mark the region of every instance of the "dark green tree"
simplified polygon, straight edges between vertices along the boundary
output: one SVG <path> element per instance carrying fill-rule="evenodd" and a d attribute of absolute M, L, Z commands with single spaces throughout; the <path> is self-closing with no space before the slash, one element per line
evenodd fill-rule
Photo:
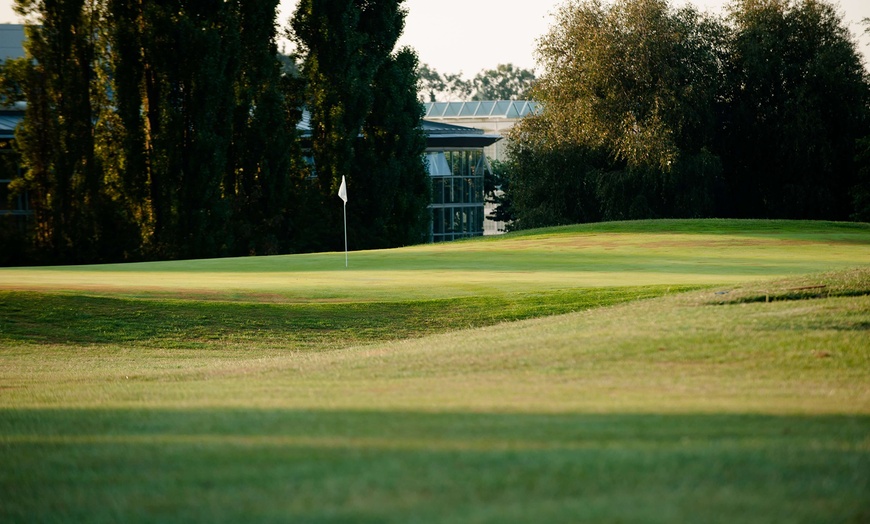
<path fill-rule="evenodd" d="M 562 138 L 568 131 L 560 126 L 572 125 L 570 121 L 554 119 L 552 113 L 546 112 L 540 114 L 527 116 L 512 128 L 509 134 L 508 161 L 504 169 L 503 198 L 510 201 L 511 221 L 507 226 L 508 231 L 565 224 L 597 221 L 601 219 L 600 205 L 597 199 L 595 183 L 600 171 L 597 165 L 603 159 L 595 150 L 582 144 L 571 143 Z"/>
<path fill-rule="evenodd" d="M 353 190 L 354 203 L 348 207 L 349 228 L 359 247 L 384 248 L 421 243 L 426 240 L 429 230 L 429 213 L 427 207 L 430 201 L 429 179 L 423 156 L 426 146 L 426 138 L 421 128 L 422 106 L 416 96 L 417 56 L 411 49 L 404 48 L 387 60 L 379 69 L 373 83 L 374 100 L 372 108 L 363 127 L 362 138 L 357 148 Z"/>
<path fill-rule="evenodd" d="M 309 217 L 308 230 L 312 244 L 308 247 L 315 250 L 338 249 L 342 245 L 341 206 L 337 205 L 335 195 L 343 175 L 354 186 L 356 149 L 361 131 L 374 103 L 373 82 L 382 65 L 388 60 L 403 29 L 405 12 L 401 7 L 402 0 L 301 0 L 291 20 L 292 35 L 303 59 L 302 74 L 306 81 L 306 102 L 311 115 L 312 137 L 311 148 L 316 168 L 316 184 L 319 190 L 320 203 Z"/>
<path fill-rule="evenodd" d="M 445 81 L 439 72 L 427 64 L 420 64 L 417 72 L 418 80 L 418 85 L 419 99 L 423 102 L 434 102 L 438 101 L 439 94 L 443 93 L 446 89 Z"/>
<path fill-rule="evenodd" d="M 278 0 L 238 0 L 237 22 L 239 29 L 239 67 L 235 85 L 236 96 L 233 118 L 233 140 L 230 151 L 231 161 L 224 184 L 233 204 L 235 254 L 273 254 L 290 250 L 293 230 L 290 223 L 294 183 L 301 172 L 301 148 L 294 128 L 300 117 L 301 95 L 293 91 L 282 76 L 283 62 L 277 51 L 275 23 Z M 295 67 L 288 67 L 288 76 L 296 72 Z"/>
<path fill-rule="evenodd" d="M 111 251 L 122 239 L 118 237 L 110 200 L 104 192 L 104 174 L 100 156 L 95 153 L 95 127 L 101 113 L 100 100 L 92 96 L 99 60 L 99 38 L 103 12 L 97 2 L 81 0 L 46 1 L 40 0 L 16 0 L 16 12 L 35 19 L 38 23 L 27 27 L 27 67 L 23 75 L 23 94 L 27 101 L 25 118 L 17 133 L 17 141 L 26 173 L 21 185 L 29 191 L 35 211 L 35 244 L 39 249 L 61 262 L 90 262 L 113 257 Z"/>
<path fill-rule="evenodd" d="M 239 68 L 239 15 L 236 3 L 217 0 L 201 1 L 179 1 L 161 4 L 119 0 L 110 3 L 117 76 L 115 87 L 119 114 L 125 130 L 126 185 L 140 219 L 145 221 L 146 246 L 158 257 L 209 257 L 231 253 L 233 241 L 230 217 L 231 207 L 223 182 L 230 165 L 229 150 L 232 143 L 236 80 Z"/>
<path fill-rule="evenodd" d="M 528 98 L 535 81 L 534 71 L 517 67 L 512 64 L 500 64 L 494 69 L 483 70 L 470 80 L 465 80 L 461 73 L 455 74 L 448 73 L 443 74 L 423 63 L 418 70 L 419 81 L 418 88 L 420 100 L 425 102 L 448 101 L 513 100 Z"/>
<path fill-rule="evenodd" d="M 478 73 L 471 81 L 473 91 L 472 100 L 518 100 L 527 99 L 536 78 L 532 70 L 520 68 L 510 64 L 499 64 L 496 69 L 484 70 Z"/>
<path fill-rule="evenodd" d="M 737 0 L 731 5 L 730 16 L 734 29 L 731 51 L 730 103 L 723 150 L 734 216 L 758 217 L 848 219 L 852 205 L 850 192 L 856 183 L 856 139 L 868 134 L 868 78 L 848 30 L 833 5 L 817 0 Z"/>
<path fill-rule="evenodd" d="M 494 204 L 495 207 L 492 213 L 486 216 L 491 220 L 498 222 L 510 223 L 516 219 L 513 209 L 510 186 L 510 181 L 509 172 L 510 166 L 506 161 L 491 160 L 491 172 L 485 173 L 484 180 L 484 189 L 485 199 L 487 203 Z"/>

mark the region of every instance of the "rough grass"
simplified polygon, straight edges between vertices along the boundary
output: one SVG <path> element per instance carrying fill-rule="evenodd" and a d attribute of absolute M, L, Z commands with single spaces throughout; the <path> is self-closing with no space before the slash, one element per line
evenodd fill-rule
<path fill-rule="evenodd" d="M 313 267 L 331 261 L 330 255 L 185 262 L 127 266 L 0 270 L 0 370 L 0 522 L 248 522 L 865 522 L 870 520 L 870 256 L 870 230 L 862 225 L 712 221 L 667 221 L 572 227 L 443 246 L 351 255 L 369 267 L 348 272 Z M 484 273 L 487 266 L 524 279 L 502 283 Z M 326 274 L 367 280 L 349 290 Z M 169 277 L 188 284 L 177 289 L 151 283 Z M 327 287 L 310 295 L 309 276 Z M 258 287 L 265 281 L 284 282 L 275 290 Z"/>

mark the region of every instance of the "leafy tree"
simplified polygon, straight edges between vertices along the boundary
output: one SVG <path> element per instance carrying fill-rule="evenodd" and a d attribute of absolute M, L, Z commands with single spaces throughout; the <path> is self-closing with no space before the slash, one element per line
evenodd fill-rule
<path fill-rule="evenodd" d="M 471 100 L 516 100 L 528 98 L 531 89 L 535 81 L 535 76 L 532 70 L 520 68 L 510 64 L 500 64 L 494 69 L 481 71 L 471 81 L 474 93 Z"/>
<path fill-rule="evenodd" d="M 491 70 L 483 70 L 470 80 L 463 79 L 461 72 L 457 74 L 442 74 L 423 63 L 418 70 L 420 99 L 426 102 L 447 101 L 490 100 L 514 100 L 526 98 L 530 94 L 530 90 L 535 81 L 534 71 L 516 67 L 512 64 L 502 64 Z"/>
<path fill-rule="evenodd" d="M 434 102 L 438 101 L 438 95 L 446 90 L 446 84 L 440 73 L 435 70 L 426 64 L 420 64 L 417 71 L 418 81 L 417 89 L 420 94 L 420 100 L 424 102 Z"/>
<path fill-rule="evenodd" d="M 491 160 L 491 171 L 486 172 L 484 176 L 484 187 L 485 201 L 495 205 L 493 212 L 486 217 L 494 221 L 499 222 L 510 223 L 516 219 L 513 210 L 513 206 L 511 197 L 509 172 L 510 166 L 507 162 L 496 160 Z"/>
<path fill-rule="evenodd" d="M 118 125 L 115 136 L 120 157 L 118 192 L 129 214 L 135 219 L 144 251 L 158 257 L 208 257 L 228 253 L 229 210 L 222 186 L 232 130 L 233 79 L 238 52 L 234 19 L 234 4 L 215 0 L 203 2 L 144 3 L 133 0 L 108 0 L 107 13 L 112 66 L 110 91 L 115 102 Z"/>
<path fill-rule="evenodd" d="M 507 183 L 503 183 L 504 197 L 510 201 L 511 221 L 507 226 L 507 230 L 515 230 L 600 220 L 601 216 L 595 190 L 595 182 L 600 170 L 595 166 L 601 155 L 594 150 L 581 144 L 572 144 L 562 139 L 566 130 L 560 127 L 570 123 L 553 119 L 552 113 L 546 112 L 528 116 L 512 128 L 509 134 L 508 155 L 509 159 L 505 172 Z"/>
<path fill-rule="evenodd" d="M 697 13 L 693 8 L 673 9 L 663 0 L 619 0 L 608 6 L 595 1 L 567 3 L 558 13 L 556 25 L 542 38 L 538 52 L 546 73 L 535 85 L 532 95 L 543 103 L 543 113 L 525 119 L 512 132 L 509 194 L 517 221 L 513 227 L 535 227 L 569 222 L 671 216 L 704 216 L 713 212 L 715 187 L 721 176 L 721 163 L 711 149 L 716 137 L 723 72 L 725 32 L 723 24 Z"/>
<path fill-rule="evenodd" d="M 296 108 L 302 104 L 301 95 L 289 88 L 282 76 L 282 68 L 291 76 L 298 73 L 292 60 L 280 57 L 277 50 L 275 22 L 278 0 L 238 1 L 237 20 L 239 31 L 239 67 L 235 81 L 235 98 L 233 120 L 233 139 L 230 151 L 230 160 L 224 185 L 233 205 L 234 241 L 236 254 L 272 254 L 291 249 L 292 226 L 290 222 L 294 182 L 302 171 L 301 150 L 294 128 L 301 114 Z"/>
<path fill-rule="evenodd" d="M 16 69 L 29 105 L 18 143 L 29 172 L 17 189 L 30 191 L 36 213 L 36 243 L 60 261 L 92 261 L 144 257 L 201 257 L 235 253 L 274 252 L 288 248 L 287 238 L 292 172 L 301 162 L 298 142 L 293 134 L 300 101 L 288 99 L 288 84 L 281 77 L 274 30 L 276 2 L 207 0 L 151 3 L 134 0 L 74 0 L 52 1 L 18 0 L 18 11 L 33 15 L 40 25 L 30 27 L 29 59 Z"/>
<path fill-rule="evenodd" d="M 97 77 L 99 28 L 102 22 L 102 12 L 97 2 L 81 0 L 45 1 L 40 0 L 16 0 L 15 9 L 19 14 L 36 17 L 40 24 L 27 26 L 27 66 L 22 66 L 23 94 L 28 101 L 24 122 L 17 132 L 17 143 L 27 172 L 16 189 L 29 191 L 35 211 L 35 242 L 38 248 L 53 255 L 55 261 L 80 262 L 100 260 L 104 254 L 100 246 L 114 246 L 123 239 L 113 234 L 114 222 L 110 200 L 105 193 L 101 160 L 95 151 L 95 125 L 101 112 L 100 101 L 92 96 L 93 79 Z"/>
<path fill-rule="evenodd" d="M 292 34 L 303 59 L 302 73 L 307 83 L 306 102 L 311 114 L 312 136 L 312 151 L 315 163 L 320 202 L 316 209 L 318 215 L 310 217 L 310 249 L 338 249 L 342 244 L 340 207 L 335 205 L 335 196 L 343 175 L 353 187 L 355 152 L 359 135 L 374 103 L 373 82 L 382 65 L 388 60 L 404 26 L 405 11 L 401 8 L 402 0 L 301 0 L 291 20 Z"/>
<path fill-rule="evenodd" d="M 856 138 L 867 135 L 868 113 L 868 81 L 855 45 L 834 6 L 817 0 L 738 0 L 731 6 L 730 18 L 735 28 L 731 45 L 731 92 L 725 142 L 723 150 L 734 214 L 738 216 L 848 219 L 851 207 L 850 193 L 856 182 Z"/>
<path fill-rule="evenodd" d="M 464 80 L 461 72 L 457 74 L 442 74 L 426 64 L 421 64 L 417 69 L 419 99 L 424 102 L 449 101 L 464 101 L 469 99 L 473 89 L 472 82 Z"/>
<path fill-rule="evenodd" d="M 870 137 L 864 137 L 858 141 L 858 153 L 856 158 L 856 162 L 858 170 L 857 183 L 852 189 L 852 200 L 854 212 L 850 218 L 857 221 L 870 222 Z"/>
<path fill-rule="evenodd" d="M 715 103 L 721 81 L 722 46 L 725 28 L 689 7 L 674 11 L 665 0 L 619 0 L 609 6 L 593 1 L 568 4 L 559 11 L 556 24 L 542 40 L 538 51 L 546 72 L 535 93 L 545 103 L 545 109 L 575 122 L 564 139 L 607 149 L 614 159 L 630 167 L 647 167 L 669 172 L 682 153 L 695 153 L 711 141 L 716 125 Z"/>
<path fill-rule="evenodd" d="M 362 139 L 357 149 L 354 195 L 354 205 L 348 207 L 350 232 L 360 246 L 381 248 L 415 244 L 425 241 L 429 231 L 429 221 L 430 183 L 423 157 L 426 146 L 426 137 L 420 126 L 423 110 L 416 96 L 416 84 L 417 56 L 411 49 L 404 48 L 387 60 L 380 68 L 373 82 L 374 103 L 363 127 Z"/>
<path fill-rule="evenodd" d="M 0 60 L 0 107 L 12 107 L 17 102 L 25 101 L 23 91 L 29 63 L 26 59 L 21 58 L 17 59 Z"/>
<path fill-rule="evenodd" d="M 289 250 L 291 194 L 295 191 L 293 173 L 301 173 L 301 151 L 294 131 L 301 103 L 293 82 L 282 78 L 282 64 L 275 42 L 276 1 L 177 2 L 173 5 L 145 3 L 134 0 L 109 0 L 110 31 L 113 53 L 113 92 L 116 102 L 123 163 L 122 189 L 131 212 L 140 226 L 145 247 L 157 256 L 182 257 L 233 254 L 272 253 Z"/>

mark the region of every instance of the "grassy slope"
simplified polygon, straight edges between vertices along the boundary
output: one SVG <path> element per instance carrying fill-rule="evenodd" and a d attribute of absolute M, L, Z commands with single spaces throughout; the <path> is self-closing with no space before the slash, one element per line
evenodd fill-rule
<path fill-rule="evenodd" d="M 870 225 L 835 223 L 703 220 L 699 221 L 651 221 L 574 226 L 491 239 L 390 250 L 351 253 L 351 269 L 345 270 L 343 253 L 93 266 L 28 269 L 0 269 L 0 288 L 53 291 L 62 289 L 117 295 L 268 301 L 403 301 L 620 286 L 721 284 L 847 268 L 870 261 Z"/>
<path fill-rule="evenodd" d="M 359 270 L 314 270 L 332 260 L 329 255 L 103 267 L 0 271 L 0 287 L 31 289 L 5 293 L 0 304 L 0 494 L 0 521 L 160 521 L 429 522 L 578 522 L 795 522 L 866 521 L 870 516 L 866 495 L 870 488 L 870 296 L 870 230 L 864 226 L 805 223 L 701 222 L 588 225 L 485 241 L 353 255 Z M 704 284 L 716 288 L 632 303 L 627 298 L 666 294 L 668 286 Z M 124 279 L 131 273 L 188 282 L 181 291 Z M 348 288 L 328 275 L 370 279 L 378 262 L 387 269 L 379 280 Z M 294 275 L 317 279 L 327 287 L 308 297 L 309 286 L 285 281 Z M 64 292 L 34 292 L 41 276 L 50 275 Z M 825 276 L 793 276 L 775 283 L 756 279 L 840 269 Z M 582 312 L 509 324 L 493 323 L 573 310 Z M 496 266 L 502 278 L 525 274 L 521 282 L 500 282 L 483 270 Z M 626 285 L 664 284 L 657 288 L 614 287 L 613 273 Z M 433 290 L 429 279 L 441 277 L 451 288 Z M 264 295 L 262 281 L 284 282 Z M 584 311 L 597 301 L 612 306 Z"/>

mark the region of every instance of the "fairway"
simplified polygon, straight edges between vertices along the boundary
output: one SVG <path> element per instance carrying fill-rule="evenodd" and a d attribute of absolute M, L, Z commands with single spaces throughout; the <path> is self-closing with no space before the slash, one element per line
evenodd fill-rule
<path fill-rule="evenodd" d="M 350 268 L 344 269 L 344 253 L 90 266 L 0 269 L 0 522 L 493 522 L 869 522 L 870 511 L 870 225 L 778 221 L 668 220 L 571 226 L 446 244 L 350 253 Z"/>

